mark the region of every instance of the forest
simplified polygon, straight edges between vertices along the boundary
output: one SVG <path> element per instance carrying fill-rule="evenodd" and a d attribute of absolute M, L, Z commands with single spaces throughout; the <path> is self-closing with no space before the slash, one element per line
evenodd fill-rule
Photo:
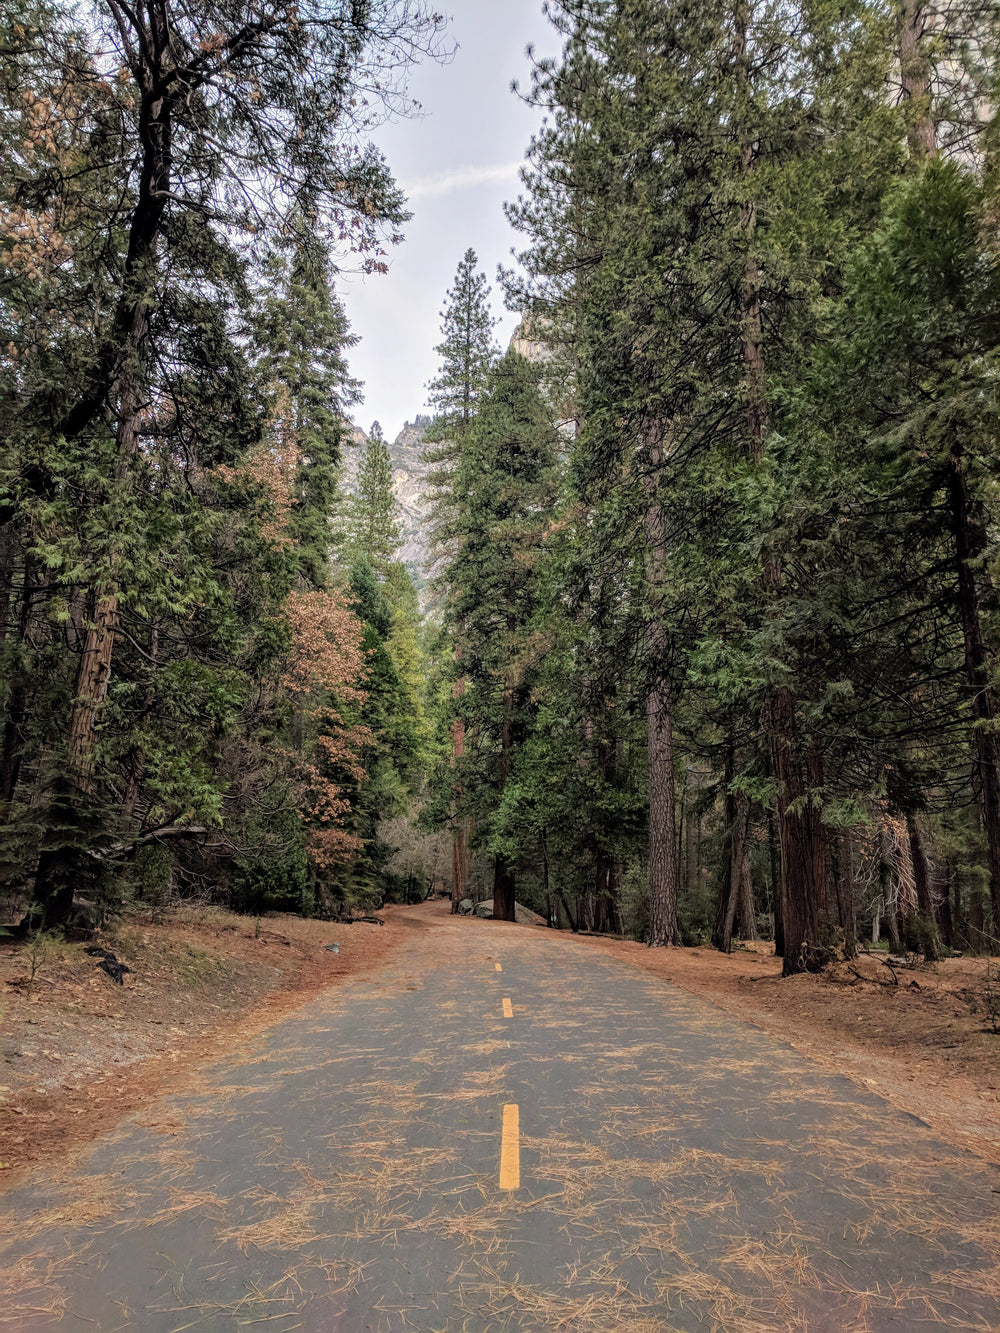
<path fill-rule="evenodd" d="M 360 433 L 341 273 L 383 271 L 410 213 L 377 141 L 384 118 L 407 113 L 406 74 L 415 61 L 448 57 L 446 20 L 416 0 L 154 0 L 6 1 L 0 20 L 0 894 L 10 929 L 41 933 L 183 898 L 336 918 L 445 891 L 454 905 L 487 897 L 502 921 L 522 902 L 558 928 L 623 935 L 659 947 L 773 938 L 786 974 L 817 970 L 877 942 L 933 960 L 953 951 L 1000 953 L 1000 422 L 1000 163 L 993 112 L 998 14 L 980 0 L 697 0 L 550 0 L 562 54 L 535 62 L 521 96 L 545 113 L 507 210 L 524 247 L 498 281 L 521 326 L 506 352 L 496 345 L 492 287 L 470 247 L 447 290 L 424 437 L 429 564 L 405 565 L 389 448 L 378 427 Z"/>

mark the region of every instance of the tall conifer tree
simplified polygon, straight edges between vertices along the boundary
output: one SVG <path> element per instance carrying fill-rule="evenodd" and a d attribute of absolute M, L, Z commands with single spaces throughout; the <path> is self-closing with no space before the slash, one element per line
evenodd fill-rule
<path fill-rule="evenodd" d="M 441 312 L 443 340 L 435 349 L 441 359 L 439 374 L 430 384 L 429 401 L 439 415 L 425 438 L 429 445 L 425 456 L 432 466 L 428 481 L 433 488 L 432 529 L 438 557 L 454 551 L 465 498 L 456 482 L 468 436 L 485 389 L 488 372 L 498 353 L 491 333 L 496 322 L 489 305 L 490 288 L 484 275 L 477 271 L 478 258 L 470 246 L 460 262 L 452 287 L 447 291 L 445 309 Z M 452 911 L 456 913 L 465 894 L 469 871 L 469 855 L 465 822 L 452 812 Z M 452 722 L 452 765 L 459 765 L 465 753 L 465 724 L 459 707 Z M 452 696 L 459 701 L 466 685 L 461 665 L 463 649 L 461 627 L 454 628 L 456 670 Z"/>
<path fill-rule="evenodd" d="M 454 554 L 447 568 L 447 621 L 461 637 L 466 688 L 459 698 L 460 714 L 473 729 L 475 741 L 458 774 L 463 793 L 481 823 L 481 841 L 492 857 L 494 866 L 494 916 L 501 920 L 514 920 L 515 866 L 509 833 L 503 826 L 502 803 L 529 726 L 531 674 L 525 640 L 540 601 L 538 584 L 542 542 L 555 503 L 558 436 L 538 386 L 540 371 L 516 352 L 508 352 L 490 373 L 478 415 L 472 422 L 457 464 L 454 483 L 463 497 Z"/>
<path fill-rule="evenodd" d="M 356 491 L 350 503 L 346 552 L 351 559 L 363 556 L 381 583 L 385 583 L 391 566 L 402 544 L 396 499 L 393 490 L 393 474 L 391 457 L 379 423 L 374 421 L 370 430 L 359 462 Z"/>

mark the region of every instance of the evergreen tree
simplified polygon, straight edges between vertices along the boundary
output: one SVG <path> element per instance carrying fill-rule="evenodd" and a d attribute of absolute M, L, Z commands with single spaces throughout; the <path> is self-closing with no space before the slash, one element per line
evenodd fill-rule
<path fill-rule="evenodd" d="M 532 664 L 527 649 L 528 632 L 539 605 L 539 564 L 557 493 L 556 461 L 558 437 L 539 389 L 539 369 L 511 351 L 490 371 L 485 394 L 459 457 L 454 483 L 463 499 L 454 556 L 445 571 L 448 583 L 447 620 L 460 636 L 466 687 L 458 698 L 459 715 L 474 736 L 474 746 L 457 768 L 459 808 L 473 811 L 480 825 L 479 837 L 494 863 L 494 916 L 513 921 L 516 866 L 510 828 L 503 823 L 503 798 L 530 724 Z"/>
<path fill-rule="evenodd" d="M 435 348 L 442 360 L 438 377 L 430 383 L 430 402 L 439 415 L 424 436 L 429 445 L 424 458 L 433 465 L 427 480 L 431 491 L 431 526 L 436 562 L 455 552 L 465 499 L 457 479 L 462 467 L 462 453 L 486 386 L 487 375 L 498 354 L 491 332 L 496 322 L 489 306 L 490 289 L 484 275 L 476 271 L 477 255 L 469 247 L 459 265 L 453 285 L 446 294 L 446 308 L 441 312 L 443 341 Z M 469 869 L 469 854 L 466 821 L 453 809 L 452 912 L 457 912 L 466 892 Z M 459 708 L 452 720 L 452 766 L 459 765 L 465 753 L 465 724 Z M 460 627 L 456 627 L 454 642 L 456 671 L 452 695 L 457 702 L 466 687 L 461 668 L 462 638 Z"/>
<path fill-rule="evenodd" d="M 359 462 L 356 489 L 350 505 L 345 553 L 349 559 L 364 558 L 381 584 L 387 581 L 397 553 L 402 545 L 397 503 L 393 490 L 392 461 L 379 424 L 376 420 L 372 425 Z"/>
<path fill-rule="evenodd" d="M 769 449 L 780 430 L 770 385 L 794 393 L 798 352 L 815 330 L 814 296 L 836 284 L 844 237 L 871 219 L 898 141 L 882 89 L 890 48 L 877 14 L 818 10 L 808 20 L 780 5 L 713 4 L 692 15 L 641 0 L 600 7 L 570 0 L 555 11 L 567 41 L 562 61 L 539 64 L 534 95 L 553 114 L 532 148 L 531 194 L 510 212 L 534 242 L 524 258 L 532 282 L 513 296 L 532 309 L 570 353 L 581 430 L 575 451 L 575 477 L 583 500 L 606 511 L 611 544 L 600 553 L 633 565 L 636 545 L 646 552 L 636 608 L 643 623 L 642 668 L 646 681 L 650 785 L 651 944 L 677 938 L 673 734 L 678 692 L 690 683 L 690 663 L 744 635 L 741 717 L 760 719 L 740 782 L 760 777 L 760 757 L 771 767 L 782 838 L 786 909 L 797 944 L 785 967 L 813 966 L 823 955 L 818 911 L 825 898 L 819 745 L 790 686 L 792 646 L 780 642 L 788 611 L 772 508 L 755 508 L 764 491 L 746 483 L 747 466 L 770 479 Z M 735 702 L 732 656 L 716 683 Z"/>
<path fill-rule="evenodd" d="M 453 286 L 446 292 L 446 307 L 441 313 L 443 341 L 434 348 L 441 361 L 439 373 L 430 384 L 428 401 L 438 414 L 437 433 L 450 439 L 464 436 L 469 429 L 485 386 L 487 372 L 498 354 L 492 333 L 496 322 L 489 309 L 489 286 L 484 275 L 476 271 L 478 259 L 474 249 L 468 248 L 459 264 Z"/>
<path fill-rule="evenodd" d="M 319 232 L 314 209 L 301 209 L 290 217 L 281 247 L 264 269 L 268 286 L 261 321 L 260 340 L 268 350 L 278 391 L 276 409 L 300 454 L 288 531 L 296 544 L 300 574 L 315 587 L 326 586 L 334 520 L 339 506 L 339 475 L 343 439 L 350 410 L 360 400 L 360 386 L 349 374 L 345 354 L 358 340 L 350 333 L 343 309 L 332 288 L 333 276 L 327 243 Z"/>
<path fill-rule="evenodd" d="M 248 702 L 273 687 L 282 651 L 278 611 L 296 571 L 267 495 L 277 461 L 295 442 L 272 442 L 254 404 L 268 392 L 256 372 L 251 293 L 257 257 L 278 235 L 289 200 L 308 200 L 322 231 L 354 246 L 368 269 L 382 268 L 381 248 L 405 217 L 402 199 L 377 153 L 363 145 L 372 112 L 362 113 L 358 84 L 377 83 L 382 106 L 397 99 L 399 71 L 439 30 L 434 16 L 381 3 L 332 14 L 283 5 L 250 16 L 226 3 L 190 7 L 157 0 L 139 14 L 91 6 L 77 31 L 44 5 L 7 7 L 1 17 L 0 135 L 11 170 L 0 184 L 4 407 L 0 413 L 0 592 L 16 665 L 4 702 L 4 811 L 47 806 L 46 775 L 67 770 L 87 815 L 125 810 L 140 830 L 189 811 L 225 816 L 224 738 L 241 719 L 251 732 L 263 719 Z M 50 857 L 38 863 L 34 889 L 39 903 L 66 907 Z M 43 678 L 23 669 L 41 650 L 52 660 Z"/>

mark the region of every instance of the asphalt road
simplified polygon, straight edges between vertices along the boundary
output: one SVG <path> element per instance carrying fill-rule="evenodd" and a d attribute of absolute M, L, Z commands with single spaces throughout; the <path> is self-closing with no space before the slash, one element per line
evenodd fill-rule
<path fill-rule="evenodd" d="M 0 1328 L 167 1332 L 194 1329 L 366 1333 L 543 1330 L 651 1333 L 661 1330 L 996 1330 L 1000 1325 L 997 1277 L 998 1200 L 989 1170 L 971 1155 L 938 1141 L 922 1123 L 695 998 L 565 936 L 529 928 L 428 915 L 414 912 L 405 947 L 377 973 L 330 992 L 209 1069 L 196 1089 L 157 1104 L 99 1143 L 83 1166 L 7 1195 L 0 1284 Z"/>

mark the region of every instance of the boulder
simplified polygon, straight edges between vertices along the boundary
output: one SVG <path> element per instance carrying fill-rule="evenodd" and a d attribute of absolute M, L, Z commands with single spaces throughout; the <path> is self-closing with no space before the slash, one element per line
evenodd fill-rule
<path fill-rule="evenodd" d="M 547 926 L 546 919 L 520 903 L 515 902 L 515 922 L 519 924 Z M 489 899 L 474 905 L 473 914 L 482 919 L 494 919 L 493 899 Z"/>

